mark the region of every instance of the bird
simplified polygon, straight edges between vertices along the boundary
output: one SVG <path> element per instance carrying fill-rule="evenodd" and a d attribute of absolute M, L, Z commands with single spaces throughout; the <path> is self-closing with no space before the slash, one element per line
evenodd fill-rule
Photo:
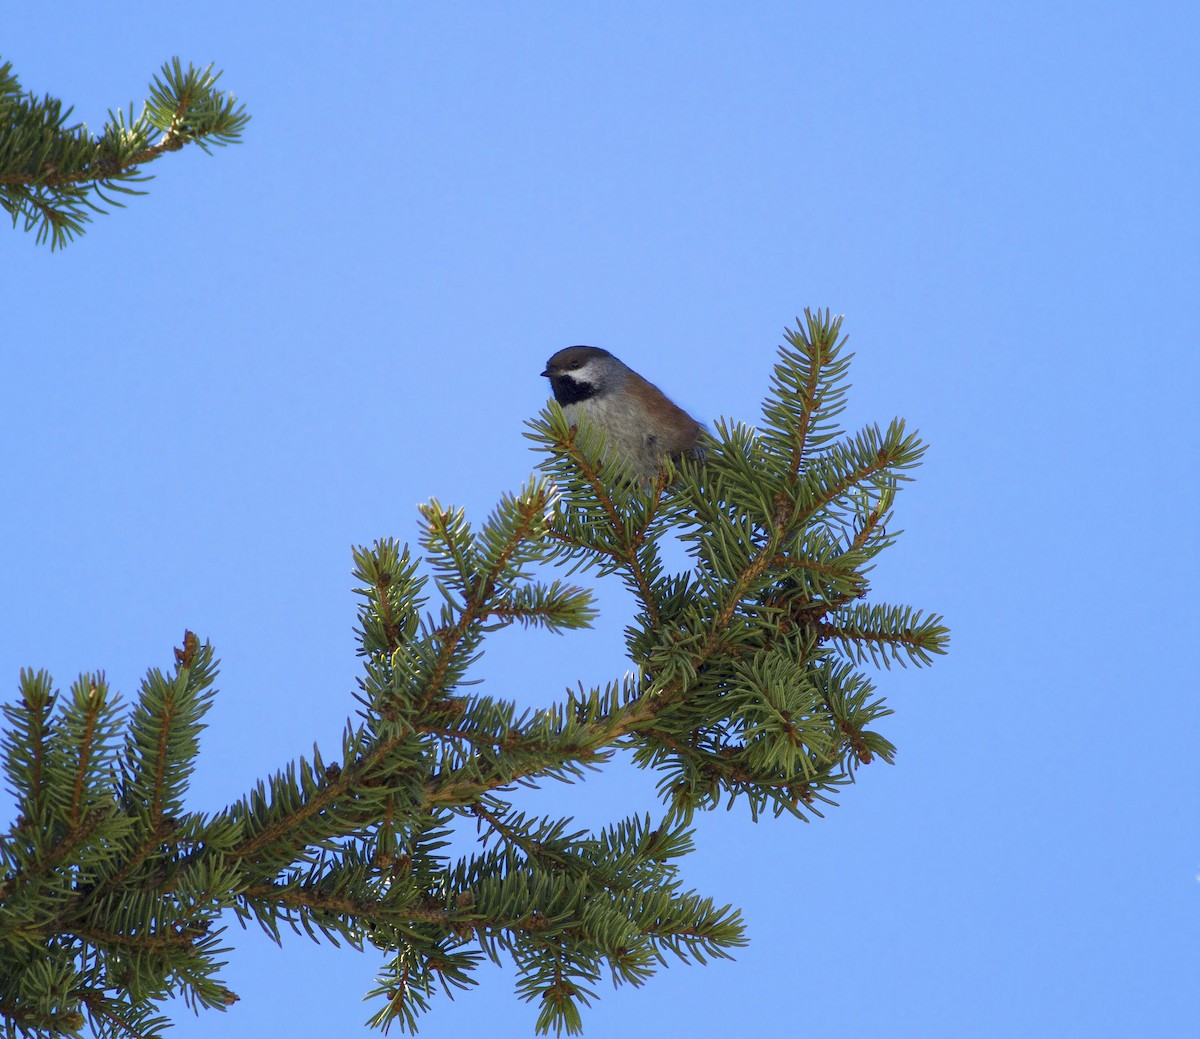
<path fill-rule="evenodd" d="M 549 378 L 552 390 L 568 421 L 576 425 L 581 414 L 604 434 L 607 452 L 621 461 L 637 479 L 645 483 L 660 473 L 666 459 L 704 461 L 704 426 L 674 403 L 659 389 L 605 349 L 578 344 L 560 350 L 550 358 L 541 376 Z"/>

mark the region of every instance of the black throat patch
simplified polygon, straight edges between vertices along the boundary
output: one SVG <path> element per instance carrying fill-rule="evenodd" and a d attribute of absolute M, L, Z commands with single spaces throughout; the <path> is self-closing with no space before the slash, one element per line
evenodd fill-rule
<path fill-rule="evenodd" d="M 597 389 L 591 382 L 582 382 L 565 375 L 551 375 L 550 380 L 552 389 L 555 399 L 562 407 L 587 400 L 596 395 Z"/>

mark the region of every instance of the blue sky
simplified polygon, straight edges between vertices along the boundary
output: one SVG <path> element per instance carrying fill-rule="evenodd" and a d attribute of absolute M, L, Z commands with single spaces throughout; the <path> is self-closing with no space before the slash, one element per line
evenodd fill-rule
<path fill-rule="evenodd" d="M 686 884 L 743 908 L 753 943 L 732 962 L 668 969 L 642 990 L 607 991 L 586 1018 L 587 1036 L 740 1035 L 796 1030 L 910 1037 L 1195 1035 L 1200 948 L 1200 713 L 1194 680 L 1197 476 L 1194 406 L 1200 274 L 1200 9 L 1184 2 L 755 4 L 289 4 L 287 11 L 217 0 L 202 7 L 68 5 L 58 25 L 26 6 L 7 13 L 2 51 L 29 90 L 61 96 L 96 130 L 108 109 L 139 99 L 163 60 L 215 62 L 254 117 L 242 146 L 157 162 L 149 192 L 56 255 L 15 230 L 0 235 L 1 685 L 13 695 L 20 666 L 48 667 L 64 688 L 80 670 L 100 668 L 128 694 L 149 665 L 167 666 L 185 626 L 212 640 L 224 665 L 192 797 L 196 809 L 214 810 L 314 744 L 335 748 L 356 676 L 349 547 L 386 535 L 415 540 L 417 503 L 435 495 L 479 518 L 534 465 L 521 424 L 545 402 L 544 359 L 571 342 L 607 346 L 700 417 L 755 420 L 782 329 L 807 305 L 842 312 L 855 354 L 850 425 L 903 415 L 933 446 L 898 508 L 906 534 L 875 572 L 874 595 L 945 613 L 953 649 L 931 669 L 882 675 L 898 763 L 869 767 L 825 820 L 751 822 L 738 811 L 702 817 Z M 177 1035 L 363 1034 L 376 957 L 236 930 L 227 979 L 243 1001 L 219 1019 L 178 1009 Z M 596 630 L 560 638 L 511 632 L 496 637 L 481 668 L 488 692 L 535 704 L 622 672 L 623 593 L 604 585 Z M 477 990 L 437 1005 L 421 1035 L 531 1034 L 535 1009 L 516 1000 L 508 972 L 486 969 Z M 597 824 L 647 802 L 650 781 L 617 767 L 574 791 L 547 790 L 542 805 Z"/>

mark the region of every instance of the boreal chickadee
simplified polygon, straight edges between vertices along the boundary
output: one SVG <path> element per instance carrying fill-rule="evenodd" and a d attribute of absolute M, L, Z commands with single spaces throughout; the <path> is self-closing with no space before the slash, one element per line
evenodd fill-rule
<path fill-rule="evenodd" d="M 549 378 L 554 395 L 569 422 L 576 423 L 582 414 L 604 434 L 607 451 L 620 459 L 639 480 L 650 480 L 659 473 L 666 458 L 704 461 L 703 426 L 670 400 L 656 387 L 603 348 L 579 345 L 560 350 L 550 358 L 542 375 Z"/>

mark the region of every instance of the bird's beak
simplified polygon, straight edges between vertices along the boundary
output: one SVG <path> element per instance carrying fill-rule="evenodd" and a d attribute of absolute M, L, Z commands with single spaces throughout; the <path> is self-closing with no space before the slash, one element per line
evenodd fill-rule
<path fill-rule="evenodd" d="M 541 377 L 551 377 L 552 374 L 551 369 L 548 368 L 541 373 Z"/>

